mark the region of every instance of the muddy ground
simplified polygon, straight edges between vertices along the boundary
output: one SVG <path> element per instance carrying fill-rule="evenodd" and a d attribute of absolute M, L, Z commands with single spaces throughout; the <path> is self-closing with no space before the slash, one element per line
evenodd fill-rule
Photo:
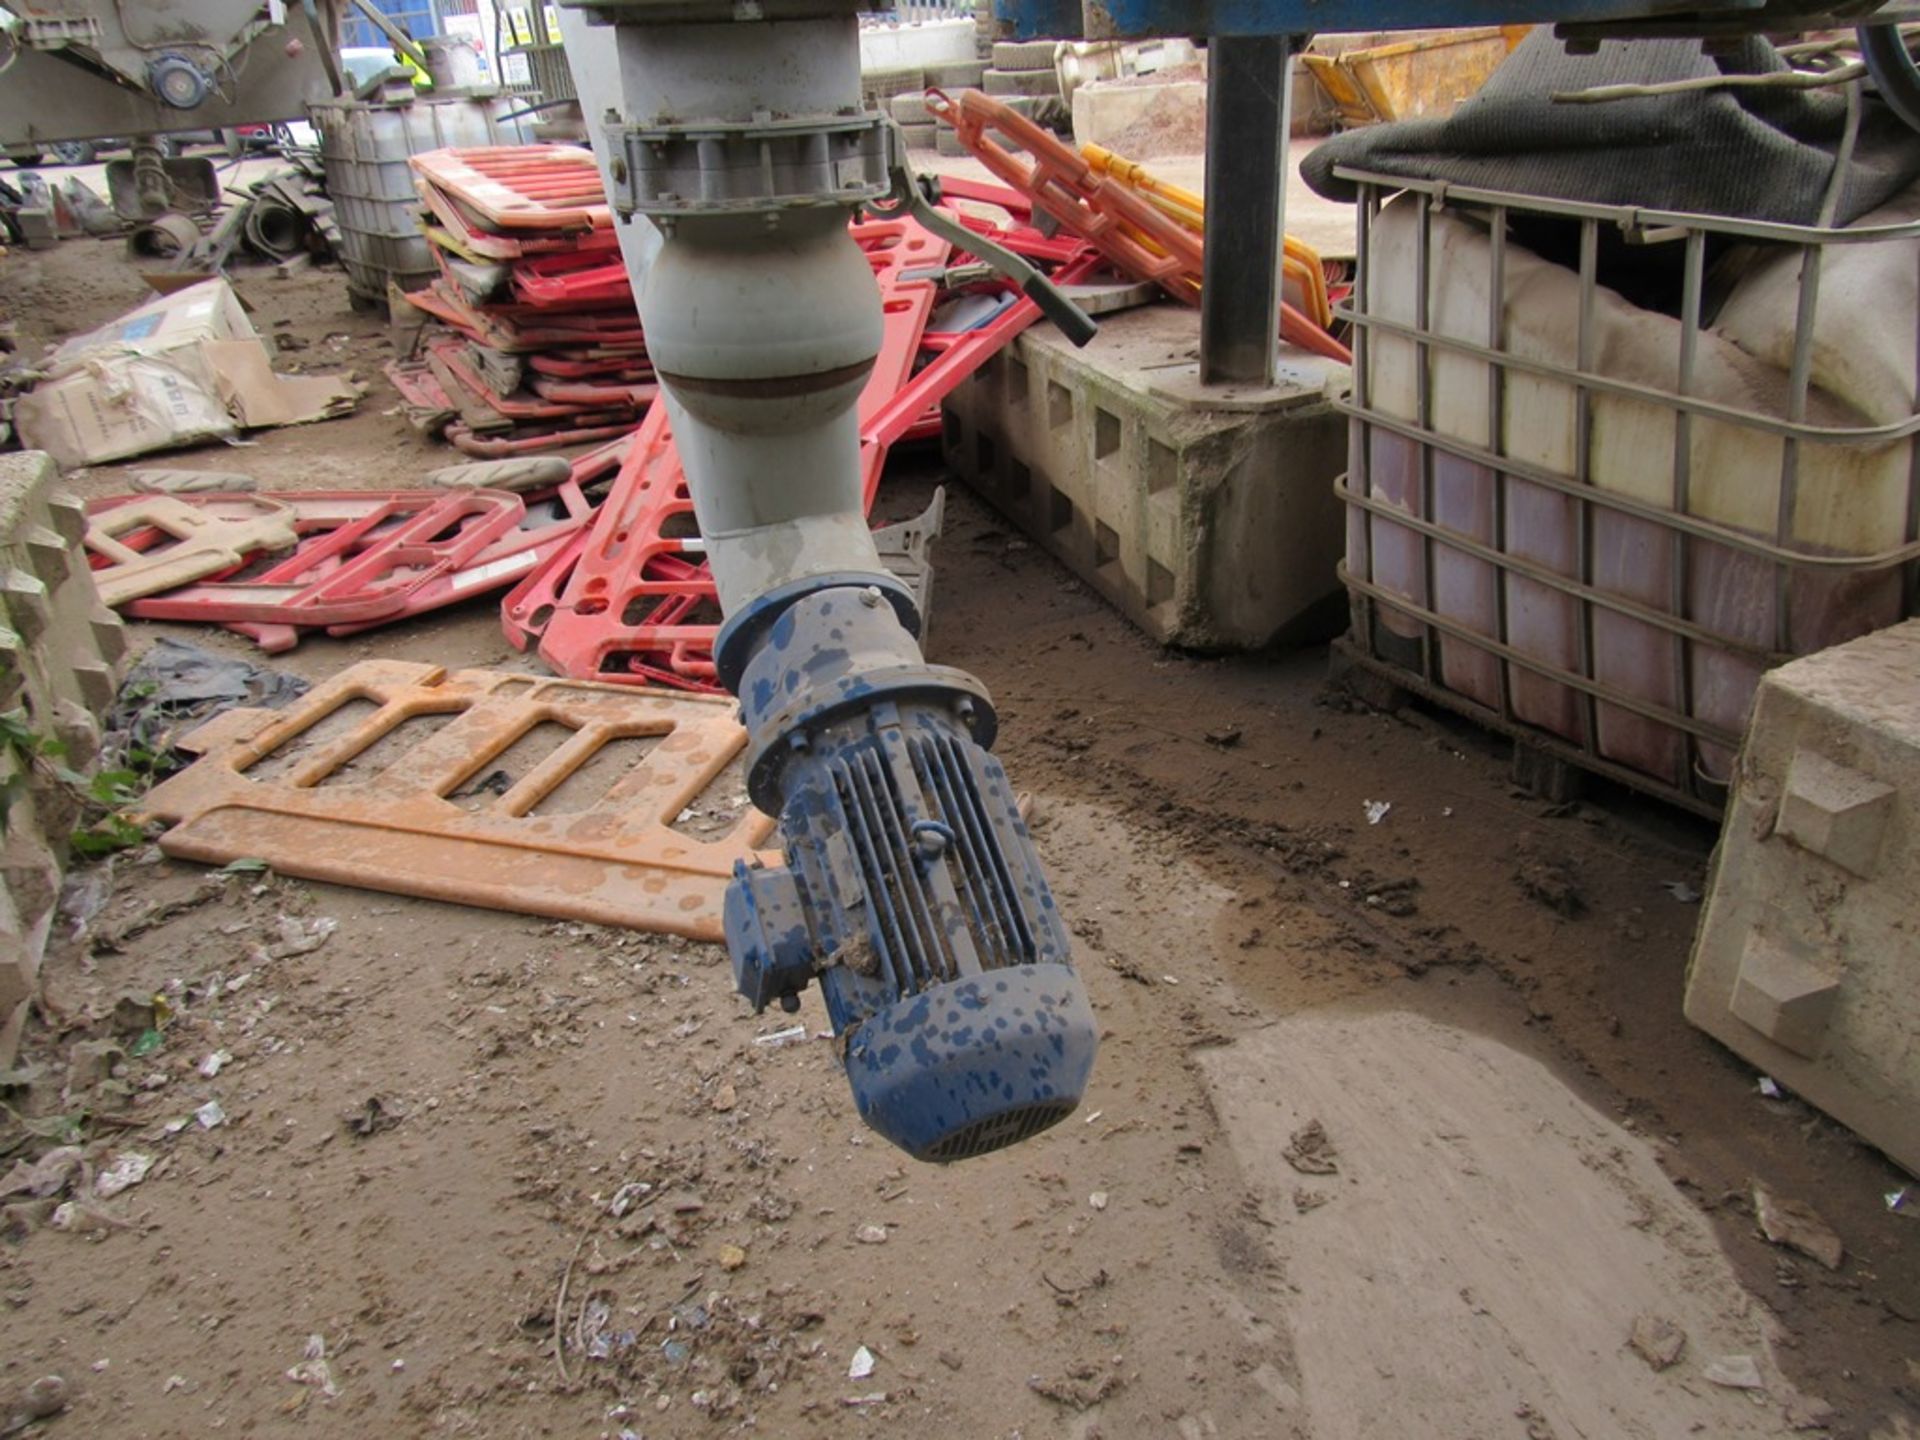
<path fill-rule="evenodd" d="M 785 1022 L 736 1001 L 720 948 L 250 874 L 222 878 L 144 850 L 119 856 L 91 943 L 55 954 L 23 1057 L 42 1077 L 14 1101 L 33 1114 L 89 1112 L 90 1155 L 153 1154 L 154 1172 L 72 1231 L 22 1225 L 0 1244 L 0 1405 L 38 1375 L 63 1375 L 74 1400 L 47 1435 L 822 1435 L 1300 1437 L 1911 1436 L 1920 1402 L 1920 1226 L 1884 1205 L 1901 1174 L 1681 1021 L 1680 994 L 1699 891 L 1713 830 L 1615 790 L 1556 807 L 1510 786 L 1503 743 L 1419 708 L 1384 715 L 1328 690 L 1324 650 L 1218 661 L 1160 650 L 957 486 L 938 562 L 933 657 L 981 675 L 1001 706 L 1003 758 L 1035 800 L 1037 838 L 1067 912 L 1106 1037 L 1082 1111 L 1033 1143 L 945 1171 L 905 1162 L 857 1123 L 811 995 L 804 1043 L 756 1045 Z M 291 337 L 281 364 L 354 372 L 370 386 L 357 415 L 181 459 L 256 475 L 269 488 L 397 485 L 453 457 L 407 428 L 378 369 L 397 343 L 381 320 L 349 313 L 338 271 L 241 274 L 259 328 Z M 101 322 L 147 293 L 110 242 L 0 259 L 0 305 L 30 345 Z M 310 640 L 279 663 L 310 680 L 376 654 L 454 666 L 517 664 L 486 601 L 346 641 Z M 94 1085 L 76 1045 L 113 1036 L 116 996 L 168 995 L 164 1045 Z M 1847 1247 L 1837 1271 L 1760 1238 L 1749 1198 L 1754 1183 L 1815 1208 Z M 881 506 L 912 514 L 945 477 L 928 452 L 897 455 Z M 1658 1372 L 1626 1343 L 1636 1316 L 1663 1319 L 1686 1335 L 1678 1363 Z M 318 949 L 271 959 L 285 917 L 336 922 Z M 238 655 L 239 636 L 136 624 Z M 124 489 L 112 466 L 76 478 L 88 496 Z M 214 1099 L 225 1123 L 168 1128 Z"/>

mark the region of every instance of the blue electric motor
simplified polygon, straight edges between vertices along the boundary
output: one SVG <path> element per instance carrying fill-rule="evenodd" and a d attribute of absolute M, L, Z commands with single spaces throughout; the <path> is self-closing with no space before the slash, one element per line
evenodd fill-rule
<path fill-rule="evenodd" d="M 872 1128 L 917 1159 L 946 1164 L 1027 1140 L 1072 1112 L 1084 1092 L 1097 1048 L 1097 1022 L 1070 960 L 1068 937 L 1002 766 L 988 752 L 997 722 L 984 686 L 964 672 L 925 663 L 914 637 L 918 622 L 909 593 L 889 576 L 843 575 L 807 579 L 767 594 L 729 621 L 716 649 L 723 680 L 738 695 L 749 735 L 748 790 L 756 806 L 778 817 L 788 864 L 779 869 L 740 866 L 728 891 L 724 924 L 739 988 L 759 1009 L 775 1001 L 791 1012 L 808 982 L 818 978 L 859 1112 Z"/>

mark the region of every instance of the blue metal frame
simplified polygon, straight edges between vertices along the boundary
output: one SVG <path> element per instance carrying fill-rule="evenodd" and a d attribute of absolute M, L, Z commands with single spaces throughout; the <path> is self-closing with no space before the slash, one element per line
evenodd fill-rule
<path fill-rule="evenodd" d="M 374 0 L 375 6 L 416 40 L 436 35 L 440 29 L 438 8 L 433 0 Z M 387 37 L 356 8 L 349 6 L 343 20 L 343 44 L 348 47 L 380 48 L 390 46 Z"/>
<path fill-rule="evenodd" d="M 1726 17 L 1762 10 L 1765 0 L 1715 0 L 1679 5 L 1650 0 L 1382 0 L 1087 0 L 1085 33 L 1102 37 L 1136 38 L 1163 35 L 1262 35 L 1395 30 L 1515 24 L 1585 23 L 1639 18 L 1666 13 L 1706 12 Z M 1078 16 L 1069 29 L 1064 22 L 1072 6 L 1059 0 L 993 0 L 994 16 L 1011 24 L 1019 39 L 1080 34 Z"/>

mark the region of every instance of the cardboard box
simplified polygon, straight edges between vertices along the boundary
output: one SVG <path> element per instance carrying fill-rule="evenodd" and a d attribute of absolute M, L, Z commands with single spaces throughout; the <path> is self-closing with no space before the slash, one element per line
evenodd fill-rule
<path fill-rule="evenodd" d="M 359 388 L 340 376 L 281 376 L 272 371 L 270 356 L 229 284 L 217 277 L 152 300 L 110 324 L 64 343 L 48 358 L 48 378 L 15 403 L 15 423 L 26 446 L 50 452 L 64 469 L 232 437 L 241 429 L 304 423 L 345 412 L 358 400 Z"/>

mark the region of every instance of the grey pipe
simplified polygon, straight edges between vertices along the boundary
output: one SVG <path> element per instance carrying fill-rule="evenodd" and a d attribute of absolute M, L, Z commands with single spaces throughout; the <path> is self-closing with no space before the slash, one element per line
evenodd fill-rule
<path fill-rule="evenodd" d="M 884 569 L 863 516 L 856 403 L 881 345 L 881 313 L 870 266 L 847 230 L 848 206 L 812 204 L 674 215 L 657 221 L 662 238 L 640 292 L 640 311 L 724 611 L 730 614 L 758 594 L 811 574 Z M 618 26 L 623 118 L 641 124 L 744 123 L 776 116 L 857 112 L 860 106 L 857 24 L 850 16 L 784 22 Z"/>

